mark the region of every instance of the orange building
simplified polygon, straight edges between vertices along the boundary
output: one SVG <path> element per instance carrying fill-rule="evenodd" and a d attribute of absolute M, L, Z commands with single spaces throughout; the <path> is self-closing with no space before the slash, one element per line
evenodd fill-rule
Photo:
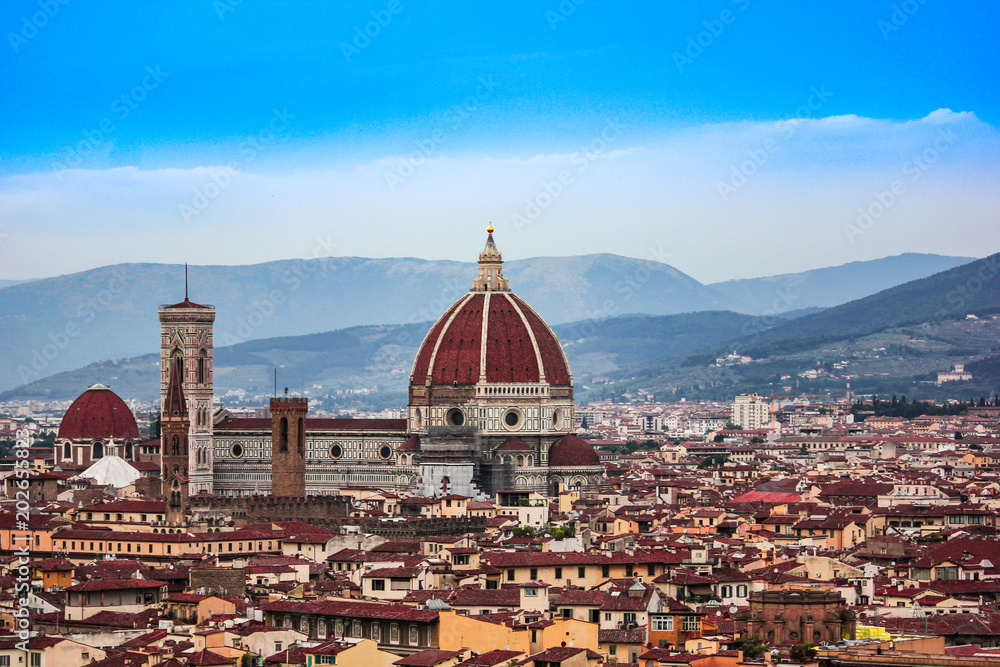
<path fill-rule="evenodd" d="M 33 580 L 41 580 L 43 589 L 50 592 L 55 587 L 62 589 L 67 588 L 73 584 L 73 575 L 75 567 L 70 561 L 62 558 L 51 558 L 31 562 Z"/>

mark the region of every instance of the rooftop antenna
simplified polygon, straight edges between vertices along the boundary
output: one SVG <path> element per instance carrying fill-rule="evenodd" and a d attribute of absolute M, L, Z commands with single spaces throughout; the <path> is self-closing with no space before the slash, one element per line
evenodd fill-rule
<path fill-rule="evenodd" d="M 188 265 L 186 261 L 185 263 L 185 301 L 189 300 L 188 299 Z"/>

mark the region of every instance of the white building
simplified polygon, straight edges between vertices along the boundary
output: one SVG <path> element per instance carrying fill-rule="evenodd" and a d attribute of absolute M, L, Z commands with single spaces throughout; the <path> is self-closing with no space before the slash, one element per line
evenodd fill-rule
<path fill-rule="evenodd" d="M 767 428 L 770 421 L 770 400 L 755 394 L 742 394 L 736 396 L 733 404 L 731 421 L 744 429 L 762 429 Z"/>

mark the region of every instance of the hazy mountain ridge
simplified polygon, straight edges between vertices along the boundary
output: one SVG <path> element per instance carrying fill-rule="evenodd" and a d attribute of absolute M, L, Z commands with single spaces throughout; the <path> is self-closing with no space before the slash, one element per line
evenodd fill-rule
<path fill-rule="evenodd" d="M 826 391 L 846 392 L 846 378 L 852 376 L 856 393 L 898 393 L 927 398 L 967 398 L 1000 391 L 1000 366 L 997 361 L 1000 344 L 1000 253 L 924 278 L 915 280 L 858 300 L 801 317 L 708 348 L 680 363 L 639 364 L 613 373 L 611 385 L 601 388 L 599 396 L 628 398 L 632 394 L 653 394 L 660 400 L 674 400 L 681 397 L 721 399 L 743 391 L 765 391 L 819 393 Z M 976 370 L 972 381 L 935 384 L 936 373 L 950 369 L 958 361 Z M 719 368 L 712 365 L 715 355 L 734 349 L 757 360 L 753 363 Z M 805 377 L 801 373 L 820 370 L 819 376 Z"/>
<path fill-rule="evenodd" d="M 855 378 L 855 392 L 967 397 L 964 392 L 987 393 L 998 388 L 997 357 L 1000 352 L 1000 314 L 1000 254 L 994 255 L 827 310 L 758 317 L 723 310 L 663 316 L 631 315 L 592 318 L 553 326 L 569 358 L 579 399 L 650 397 L 671 401 L 682 397 L 724 399 L 740 391 L 845 392 L 847 375 Z M 258 403 L 273 390 L 273 369 L 278 367 L 278 383 L 317 398 L 316 404 L 326 409 L 397 407 L 405 404 L 408 378 L 414 356 L 431 323 L 426 321 L 403 325 L 362 326 L 315 334 L 253 341 L 216 349 L 216 394 L 229 404 L 253 397 Z M 158 389 L 158 356 L 153 354 L 60 374 L 0 396 L 0 400 L 32 398 L 71 399 L 99 378 L 124 396 L 154 400 Z M 961 360 L 979 373 L 974 382 L 935 385 L 935 374 Z M 758 359 L 748 364 L 714 366 L 715 355 L 735 350 Z"/>
<path fill-rule="evenodd" d="M 736 307 L 737 312 L 759 315 L 806 307 L 826 308 L 853 301 L 889 288 L 975 261 L 973 257 L 956 257 L 922 253 L 904 253 L 875 260 L 853 262 L 838 266 L 758 278 L 725 281 L 707 285 Z"/>
<path fill-rule="evenodd" d="M 979 260 L 878 292 L 872 295 L 782 324 L 744 341 L 742 348 L 758 355 L 779 353 L 786 346 L 799 350 L 806 349 L 812 344 L 857 337 L 898 327 L 929 322 L 963 318 L 970 314 L 983 316 L 1000 312 L 1000 252 Z"/>
<path fill-rule="evenodd" d="M 361 326 L 322 333 L 257 340 L 216 349 L 214 361 L 216 395 L 231 404 L 250 396 L 267 396 L 273 391 L 274 371 L 277 367 L 279 389 L 286 386 L 315 397 L 333 396 L 323 404 L 329 409 L 354 406 L 381 407 L 405 405 L 409 374 L 418 348 L 431 325 L 429 321 L 410 324 Z M 593 376 L 615 371 L 644 359 L 678 359 L 730 338 L 749 327 L 768 326 L 760 318 L 724 311 L 716 311 L 664 316 L 631 315 L 556 325 L 553 329 L 564 345 L 576 382 L 588 382 Z M 157 400 L 159 388 L 159 359 L 158 352 L 63 372 L 0 395 L 0 400 L 72 400 L 87 387 L 100 379 L 126 399 Z"/>
<path fill-rule="evenodd" d="M 333 257 L 310 260 L 284 260 L 245 266 L 190 266 L 190 295 L 193 301 L 214 304 L 218 310 L 215 331 L 216 347 L 279 336 L 300 335 L 375 324 L 431 321 L 468 290 L 477 269 L 474 263 L 398 258 Z M 155 350 L 159 333 L 157 306 L 182 300 L 184 292 L 183 266 L 141 263 L 116 265 L 68 275 L 36 280 L 0 288 L 0 338 L 4 343 L 4 354 L 0 356 L 0 389 L 17 386 L 105 359 L 131 358 Z M 606 254 L 565 257 L 543 257 L 505 262 L 505 273 L 514 289 L 551 324 L 602 319 L 627 314 L 666 315 L 701 311 L 742 310 L 714 287 L 708 287 L 667 264 Z M 812 307 L 804 297 L 788 309 Z"/>

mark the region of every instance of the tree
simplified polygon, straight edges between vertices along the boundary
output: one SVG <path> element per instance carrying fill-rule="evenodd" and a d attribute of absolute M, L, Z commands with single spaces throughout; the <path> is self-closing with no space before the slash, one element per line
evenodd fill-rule
<path fill-rule="evenodd" d="M 714 436 L 713 441 L 715 443 L 720 443 L 724 442 L 725 438 L 724 434 L 719 433 Z"/>
<path fill-rule="evenodd" d="M 719 454 L 720 455 L 711 455 L 707 456 L 699 463 L 698 468 L 700 469 L 717 467 L 728 460 L 728 456 Z"/>
<path fill-rule="evenodd" d="M 765 651 L 769 649 L 769 645 L 760 641 L 755 637 L 746 638 L 742 637 L 733 641 L 732 647 L 738 650 L 742 650 L 744 655 L 744 659 L 753 659 L 761 657 Z"/>
<path fill-rule="evenodd" d="M 762 444 L 765 442 L 764 439 L 754 436 L 751 440 L 751 444 Z"/>
<path fill-rule="evenodd" d="M 581 421 L 581 427 L 584 431 L 588 429 L 588 421 L 586 416 L 584 416 Z"/>
<path fill-rule="evenodd" d="M 790 656 L 793 661 L 798 662 L 811 662 L 815 657 L 817 653 L 817 645 L 812 643 L 801 643 L 794 646 L 790 650 Z"/>

